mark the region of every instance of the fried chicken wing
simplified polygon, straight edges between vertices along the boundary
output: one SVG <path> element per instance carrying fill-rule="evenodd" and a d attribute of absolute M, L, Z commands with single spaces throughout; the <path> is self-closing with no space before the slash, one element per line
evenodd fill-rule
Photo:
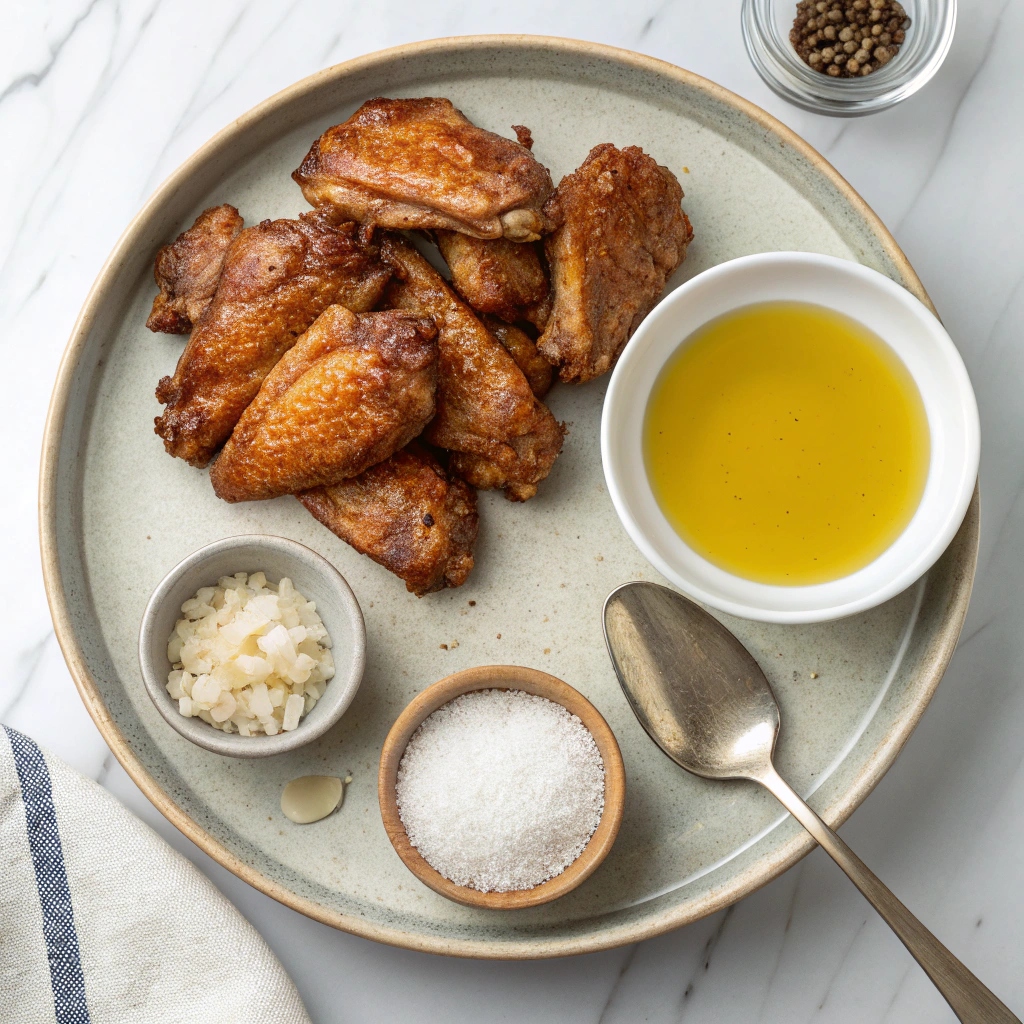
<path fill-rule="evenodd" d="M 194 330 L 172 376 L 161 379 L 155 394 L 166 408 L 154 424 L 169 453 L 199 467 L 205 466 L 228 436 L 278 360 L 329 305 L 339 303 L 358 313 L 375 307 L 392 270 L 380 260 L 377 248 L 359 241 L 357 224 L 337 224 L 326 214 L 308 213 L 295 220 L 265 221 L 241 232 L 230 246 L 214 298 Z"/>
<path fill-rule="evenodd" d="M 300 502 L 325 526 L 356 549 L 404 580 L 408 590 L 418 596 L 464 583 L 474 565 L 473 548 L 478 530 L 476 492 L 456 476 L 449 476 L 433 456 L 415 442 L 354 478 L 333 486 L 314 489 L 298 495 Z"/>
<path fill-rule="evenodd" d="M 511 323 L 525 319 L 542 330 L 550 312 L 549 283 L 535 246 L 531 243 L 512 242 L 505 238 L 488 240 L 478 239 L 455 231 L 434 231 L 437 244 L 451 272 L 453 288 L 475 311 L 497 316 Z"/>
<path fill-rule="evenodd" d="M 235 207 L 224 204 L 204 211 L 189 229 L 178 236 L 174 243 L 161 247 L 155 259 L 154 276 L 160 291 L 154 302 L 146 325 L 151 331 L 175 334 L 189 333 L 209 305 L 215 293 L 229 247 L 243 228 L 243 219 Z"/>
<path fill-rule="evenodd" d="M 560 367 L 561 380 L 583 382 L 609 371 L 632 333 L 660 297 L 669 276 L 683 260 L 693 231 L 679 204 L 684 194 L 675 176 L 636 146 L 620 150 L 609 143 L 594 147 L 579 169 L 564 178 L 544 209 L 561 225 L 544 242 L 552 277 L 553 311 L 537 346 L 544 356 Z"/>
<path fill-rule="evenodd" d="M 377 98 L 364 103 L 347 121 L 327 130 L 314 144 L 293 177 L 312 206 L 327 205 L 364 224 L 398 229 L 437 228 L 456 230 L 482 238 L 504 237 L 520 241 L 534 240 L 551 227 L 541 209 L 553 188 L 549 172 L 535 159 L 527 147 L 473 125 L 449 100 L 440 98 L 396 99 Z"/>
<path fill-rule="evenodd" d="M 553 367 L 539 352 L 535 342 L 521 329 L 496 317 L 484 316 L 483 323 L 511 355 L 525 376 L 536 398 L 543 398 L 550 389 L 553 376 Z"/>
<path fill-rule="evenodd" d="M 397 311 L 357 315 L 339 304 L 328 308 L 273 368 L 211 468 L 210 477 L 217 496 L 232 502 L 271 498 L 337 482 L 358 475 L 417 437 L 434 414 L 438 351 L 434 339 L 438 332 L 432 320 Z"/>
<path fill-rule="evenodd" d="M 510 500 L 524 501 L 536 494 L 537 484 L 547 476 L 562 446 L 564 429 L 533 394 L 524 375 L 512 357 L 453 292 L 425 258 L 400 238 L 388 235 L 382 242 L 382 256 L 396 268 L 396 278 L 387 289 L 385 301 L 389 306 L 431 316 L 438 326 L 439 367 L 437 411 L 424 436 L 428 442 L 453 452 L 450 467 L 472 485 L 483 488 L 502 488 Z"/>

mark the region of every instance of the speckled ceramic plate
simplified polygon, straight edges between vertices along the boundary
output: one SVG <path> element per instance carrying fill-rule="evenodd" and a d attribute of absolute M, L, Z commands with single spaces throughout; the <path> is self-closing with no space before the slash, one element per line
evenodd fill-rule
<path fill-rule="evenodd" d="M 465 587 L 416 600 L 399 581 L 328 533 L 292 499 L 232 506 L 216 500 L 204 473 L 166 456 L 153 428 L 155 382 L 175 365 L 182 341 L 146 331 L 154 251 L 209 205 L 230 200 L 252 222 L 295 214 L 306 206 L 289 176 L 316 135 L 374 95 L 447 95 L 477 123 L 507 135 L 513 122 L 532 127 L 538 156 L 558 178 L 578 165 L 595 143 L 638 144 L 680 175 L 697 238 L 673 285 L 727 258 L 764 250 L 809 249 L 862 262 L 892 277 L 927 302 L 921 283 L 879 220 L 822 157 L 765 113 L 719 87 L 666 63 L 592 44 L 528 37 L 484 37 L 434 41 L 379 53 L 324 71 L 268 100 L 215 137 L 165 182 L 121 238 L 85 305 L 61 367 L 47 429 L 41 481 L 41 533 L 47 586 L 58 637 L 87 706 L 124 767 L 168 818 L 221 863 L 270 895 L 324 922 L 380 941 L 448 954 L 519 958 L 580 953 L 656 935 L 729 904 L 776 876 L 810 849 L 811 840 L 754 785 L 708 783 L 677 770 L 647 739 L 619 691 L 601 640 L 600 603 L 611 589 L 630 578 L 658 578 L 620 527 L 602 481 L 598 441 L 603 382 L 554 389 L 549 405 L 571 427 L 565 450 L 537 498 L 522 506 L 482 493 L 477 568 Z M 391 723 L 416 692 L 453 671 L 482 663 L 519 663 L 558 675 L 596 704 L 618 736 L 627 769 L 627 809 L 618 842 L 603 866 L 580 888 L 554 904 L 505 914 L 456 906 L 424 887 L 404 868 L 384 834 L 375 791 L 378 754 Z M 167 570 L 193 549 L 227 535 L 261 531 L 291 537 L 325 554 L 347 577 L 362 604 L 367 626 L 367 671 L 357 698 L 343 720 L 317 743 L 276 758 L 244 763 L 199 750 L 167 727 L 145 693 L 136 658 L 137 627 L 148 596 Z M 763 664 L 783 706 L 778 768 L 833 825 L 847 818 L 890 765 L 922 713 L 952 652 L 966 609 L 975 565 L 978 515 L 976 499 L 956 540 L 925 579 L 881 608 L 838 622 L 796 628 L 727 621 Z M 294 827 L 279 812 L 280 788 L 295 775 L 347 772 L 354 776 L 341 812 L 312 826 Z"/>

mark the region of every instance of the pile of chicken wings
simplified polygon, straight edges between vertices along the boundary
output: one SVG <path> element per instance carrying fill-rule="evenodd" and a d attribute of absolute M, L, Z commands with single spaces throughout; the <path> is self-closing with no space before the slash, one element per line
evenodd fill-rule
<path fill-rule="evenodd" d="M 313 211 L 248 227 L 229 204 L 208 209 L 155 259 L 157 294 L 147 325 L 153 331 L 190 335 L 173 375 L 160 380 L 155 394 L 164 408 L 154 427 L 169 453 L 197 467 L 208 466 L 216 495 L 233 503 L 292 494 L 329 530 L 403 579 L 415 595 L 463 584 L 472 569 L 478 521 L 475 489 L 500 489 L 514 502 L 532 498 L 561 450 L 565 430 L 542 401 L 556 374 L 565 383 L 585 382 L 608 371 L 686 253 L 693 231 L 680 205 L 683 192 L 674 174 L 637 148 L 601 144 L 555 188 L 548 170 L 533 157 L 531 131 L 515 125 L 516 142 L 475 126 L 445 98 L 376 99 L 318 138 L 293 176 Z M 435 244 L 451 274 L 447 280 L 422 253 Z"/>

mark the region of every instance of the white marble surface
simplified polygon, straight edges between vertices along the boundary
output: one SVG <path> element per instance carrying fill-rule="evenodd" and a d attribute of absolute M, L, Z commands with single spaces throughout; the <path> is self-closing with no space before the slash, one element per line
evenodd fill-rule
<path fill-rule="evenodd" d="M 950 947 L 1018 1012 L 1024 1015 L 1024 685 L 1024 633 L 1020 626 L 1024 578 L 1024 404 L 1020 399 L 1024 367 L 1024 83 L 1024 0 L 963 0 L 954 49 L 936 79 L 918 96 L 881 116 L 846 123 L 788 108 L 764 87 L 747 62 L 739 35 L 739 0 L 664 0 L 491 3 L 315 0 L 6 0 L 0 47 L 0 318 L 7 387 L 0 408 L 6 482 L 0 511 L 7 578 L 0 617 L 0 720 L 21 729 L 102 783 L 204 869 L 266 937 L 292 974 L 317 1024 L 403 1020 L 438 1022 L 558 1021 L 566 1024 L 840 1022 L 905 1024 L 955 1019 L 906 952 L 826 857 L 817 851 L 780 879 L 726 912 L 644 944 L 568 960 L 514 964 L 448 960 L 384 947 L 318 925 L 265 897 L 221 869 L 163 821 L 114 761 L 76 696 L 50 626 L 37 554 L 36 475 L 42 427 L 55 370 L 78 308 L 116 237 L 158 182 L 216 130 L 277 89 L 324 66 L 393 44 L 450 34 L 528 32 L 579 37 L 633 48 L 690 68 L 759 103 L 803 135 L 835 164 L 886 221 L 918 270 L 966 360 L 978 394 L 983 426 L 981 562 L 971 611 L 959 649 L 934 701 L 897 764 L 842 831 L 847 840 Z"/>

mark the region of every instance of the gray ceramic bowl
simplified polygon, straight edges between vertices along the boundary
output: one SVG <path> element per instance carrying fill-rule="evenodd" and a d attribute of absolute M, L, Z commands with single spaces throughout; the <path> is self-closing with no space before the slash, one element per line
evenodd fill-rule
<path fill-rule="evenodd" d="M 248 535 L 224 539 L 201 548 L 174 567 L 157 586 L 143 614 L 139 640 L 139 660 L 147 692 L 164 719 L 181 735 L 209 751 L 236 757 L 262 757 L 294 750 L 320 736 L 339 720 L 353 700 L 361 680 L 365 661 L 365 633 L 362 612 L 349 584 L 331 563 L 308 547 L 287 539 L 266 535 Z M 294 730 L 270 736 L 246 736 L 222 732 L 197 717 L 184 717 L 165 686 L 171 667 L 166 648 L 184 603 L 202 587 L 215 585 L 219 578 L 241 572 L 264 572 L 271 583 L 287 576 L 307 599 L 314 602 L 331 639 L 336 672 L 319 701 Z"/>

